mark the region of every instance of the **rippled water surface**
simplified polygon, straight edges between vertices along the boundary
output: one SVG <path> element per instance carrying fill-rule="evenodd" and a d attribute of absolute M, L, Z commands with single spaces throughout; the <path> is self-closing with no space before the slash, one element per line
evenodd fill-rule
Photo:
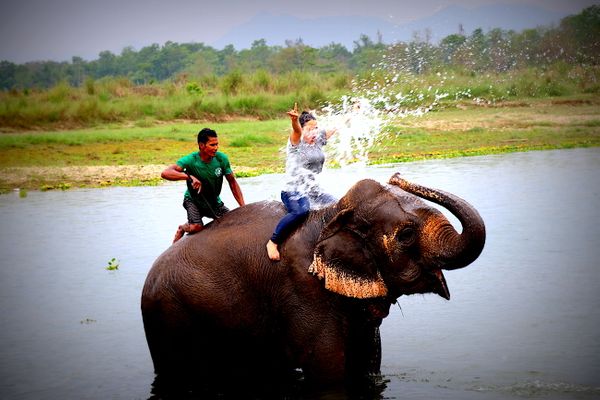
<path fill-rule="evenodd" d="M 486 222 L 488 234 L 486 246 L 480 258 L 468 268 L 446 273 L 452 301 L 432 295 L 402 297 L 382 326 L 383 357 L 382 370 L 386 380 L 384 398 L 435 399 L 590 399 L 600 397 L 600 149 L 573 149 L 410 163 L 357 170 L 328 170 L 322 175 L 326 185 L 339 198 L 359 178 L 368 177 L 384 182 L 396 171 L 401 171 L 407 179 L 457 194 L 476 206 Z M 150 397 L 154 376 L 142 326 L 139 301 L 144 279 L 154 259 L 169 245 L 176 226 L 186 218 L 181 204 L 183 184 L 175 183 L 159 187 L 74 190 L 63 192 L 31 192 L 23 199 L 16 193 L 0 196 L 0 398 L 13 399 L 140 399 Z M 240 180 L 247 202 L 277 198 L 282 183 L 280 174 Z M 236 205 L 225 184 L 223 199 L 229 206 Z M 115 272 L 105 269 L 114 256 L 120 264 Z"/>

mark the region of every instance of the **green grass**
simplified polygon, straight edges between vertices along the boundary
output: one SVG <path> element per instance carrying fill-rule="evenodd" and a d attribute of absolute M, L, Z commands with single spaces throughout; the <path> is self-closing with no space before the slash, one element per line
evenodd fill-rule
<path fill-rule="evenodd" d="M 290 127 L 288 117 L 272 120 L 249 120 L 226 122 L 175 122 L 145 127 L 108 124 L 103 127 L 61 131 L 43 131 L 0 134 L 0 192 L 18 187 L 33 190 L 67 189 L 72 187 L 118 185 L 124 186 L 155 185 L 162 183 L 157 172 L 149 176 L 124 176 L 118 175 L 101 180 L 79 179 L 77 169 L 86 166 L 168 166 L 182 156 L 197 150 L 196 135 L 201 128 L 210 127 L 218 131 L 221 150 L 229 156 L 237 176 L 243 177 L 284 171 L 284 149 Z M 369 151 L 370 164 L 411 161 L 422 159 L 468 156 L 521 151 L 600 146 L 600 96 L 594 95 L 579 96 L 542 99 L 536 98 L 479 106 L 463 101 L 446 104 L 420 117 L 409 117 L 392 121 L 384 130 L 378 141 Z M 29 168 L 26 181 L 16 184 L 10 178 L 23 173 L 17 168 Z M 67 173 L 57 167 L 67 167 Z"/>
<path fill-rule="evenodd" d="M 359 77 L 350 76 L 346 73 L 324 74 L 296 71 L 278 75 L 269 75 L 263 71 L 252 74 L 232 74 L 219 78 L 188 81 L 167 82 L 137 86 L 122 78 L 87 82 L 81 87 L 71 87 L 63 83 L 44 91 L 37 90 L 0 92 L 0 131 L 57 130 L 87 128 L 112 124 L 126 124 L 144 128 L 181 119 L 220 122 L 236 119 L 249 118 L 264 120 L 278 118 L 296 102 L 303 108 L 319 108 L 329 102 L 339 102 L 342 95 L 359 95 L 366 90 L 373 90 L 377 84 L 376 94 L 393 98 L 398 106 L 412 108 L 429 105 L 435 102 L 445 105 L 460 101 L 477 101 L 483 104 L 527 98 L 540 98 L 574 96 L 583 94 L 596 95 L 600 94 L 600 67 L 558 64 L 543 68 L 531 68 L 500 73 L 477 73 L 460 69 L 416 75 L 392 70 L 388 71 L 379 70 Z"/>
<path fill-rule="evenodd" d="M 234 138 L 229 141 L 229 145 L 233 147 L 252 147 L 257 145 L 272 144 L 276 141 L 272 137 L 268 136 L 252 134 L 247 134 L 242 136 Z"/>
<path fill-rule="evenodd" d="M 221 148 L 231 148 L 233 155 L 250 164 L 260 164 L 260 160 L 253 162 L 250 157 L 257 151 L 248 152 L 247 147 L 260 148 L 268 147 L 270 152 L 275 143 L 279 143 L 287 134 L 288 120 L 271 120 L 269 121 L 247 121 L 220 123 L 204 123 L 200 124 L 180 123 L 143 128 L 139 127 L 88 129 L 70 131 L 14 133 L 0 135 L 0 167 L 55 166 L 86 165 L 165 164 L 172 163 L 184 154 L 197 150 L 197 131 L 206 126 L 216 129 L 219 135 Z"/>

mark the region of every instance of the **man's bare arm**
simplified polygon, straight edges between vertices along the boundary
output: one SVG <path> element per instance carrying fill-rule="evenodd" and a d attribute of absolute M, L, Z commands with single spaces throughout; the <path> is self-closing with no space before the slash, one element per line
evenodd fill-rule
<path fill-rule="evenodd" d="M 232 193 L 234 197 L 240 206 L 244 206 L 246 204 L 245 203 L 241 189 L 233 173 L 226 175 L 225 176 L 228 182 Z"/>

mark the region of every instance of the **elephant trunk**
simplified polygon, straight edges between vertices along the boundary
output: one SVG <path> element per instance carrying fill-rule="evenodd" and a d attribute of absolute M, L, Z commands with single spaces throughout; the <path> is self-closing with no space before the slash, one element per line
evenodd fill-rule
<path fill-rule="evenodd" d="M 432 248 L 428 249 L 441 269 L 450 270 L 465 267 L 475 260 L 480 254 L 484 247 L 486 234 L 484 222 L 478 212 L 470 204 L 458 197 L 449 193 L 411 183 L 402 178 L 397 172 L 390 180 L 390 184 L 395 185 L 408 192 L 440 205 L 449 210 L 460 222 L 462 226 L 462 233 L 458 233 L 442 215 L 436 215 L 427 222 L 428 228 L 428 233 L 434 237 Z"/>

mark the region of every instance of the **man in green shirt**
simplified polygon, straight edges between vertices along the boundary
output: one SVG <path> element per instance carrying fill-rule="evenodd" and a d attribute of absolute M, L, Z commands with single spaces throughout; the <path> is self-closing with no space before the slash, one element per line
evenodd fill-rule
<path fill-rule="evenodd" d="M 220 199 L 220 194 L 224 175 L 227 180 L 233 195 L 240 206 L 245 204 L 241 189 L 235 178 L 227 156 L 223 153 L 218 152 L 218 141 L 217 134 L 213 129 L 205 128 L 198 133 L 197 139 L 199 151 L 180 158 L 177 162 L 164 170 L 160 176 L 169 181 L 186 180 L 188 188 L 184 195 L 183 207 L 187 210 L 188 222 L 178 227 L 173 243 L 179 240 L 185 233 L 192 234 L 200 231 L 203 227 L 202 217 L 219 218 L 229 210 Z"/>

